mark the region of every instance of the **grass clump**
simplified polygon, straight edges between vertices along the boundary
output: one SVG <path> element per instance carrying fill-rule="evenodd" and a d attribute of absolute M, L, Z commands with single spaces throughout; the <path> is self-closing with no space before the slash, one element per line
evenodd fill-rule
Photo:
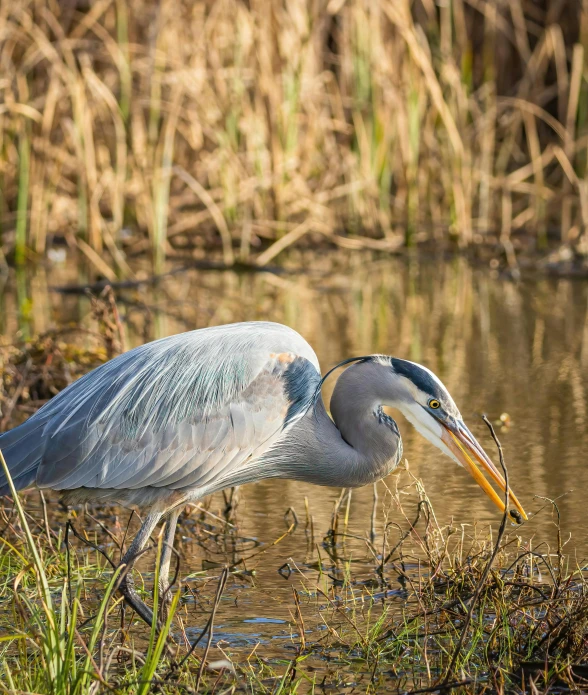
<path fill-rule="evenodd" d="M 0 648 L 1 687 L 6 692 L 68 693 L 225 692 L 293 693 L 318 691 L 319 685 L 340 690 L 353 685 L 357 692 L 428 692 L 458 689 L 464 693 L 495 693 L 578 692 L 586 687 L 588 675 L 588 585 L 583 565 L 574 566 L 560 544 L 553 550 L 532 545 L 517 530 L 495 537 L 483 530 L 440 526 L 420 484 L 402 473 L 396 490 L 387 489 L 378 516 L 382 533 L 372 540 L 349 534 L 345 493 L 338 501 L 329 533 L 315 547 L 314 559 L 307 553 L 286 562 L 292 586 L 290 636 L 278 653 L 266 643 L 242 647 L 232 646 L 216 636 L 216 625 L 242 609 L 233 600 L 234 586 L 252 573 L 252 557 L 261 557 L 266 567 L 274 562 L 284 578 L 285 567 L 271 553 L 281 539 L 252 553 L 248 539 L 240 537 L 236 526 L 203 508 L 195 509 L 194 541 L 217 559 L 198 575 L 196 613 L 187 613 L 194 590 L 189 579 L 175 588 L 174 600 L 160 635 L 124 612 L 114 589 L 121 572 L 104 563 L 106 534 L 116 540 L 103 524 L 89 537 L 86 529 L 94 517 L 79 510 L 76 524 L 92 541 L 88 547 L 80 533 L 65 546 L 63 536 L 55 532 L 55 513 L 48 524 L 34 513 L 26 513 L 21 502 L 5 505 L 3 541 L 0 551 L 2 641 Z M 144 575 L 136 575 L 147 599 L 153 586 L 153 604 L 157 612 L 157 576 Z M 199 625 L 197 639 L 186 632 L 195 619 Z M 415 503 L 417 513 L 410 521 L 403 511 Z M 161 552 L 161 540 L 154 539 L 153 550 Z M 287 533 L 297 533 L 295 520 Z M 115 543 L 108 552 L 124 550 Z M 362 543 L 367 555 L 359 559 Z"/>
<path fill-rule="evenodd" d="M 230 0 L 216 4 L 114 0 L 92 5 L 21 0 L 5 4 L 0 13 L 0 56 L 4 78 L 0 85 L 0 224 L 3 254 L 21 264 L 26 257 L 43 257 L 53 245 L 67 242 L 108 279 L 131 274 L 127 258 L 149 251 L 158 272 L 168 256 L 219 255 L 228 266 L 237 261 L 266 265 L 293 244 L 333 244 L 347 249 L 372 248 L 393 251 L 405 245 L 501 244 L 511 265 L 518 249 L 562 244 L 584 254 L 587 203 L 585 186 L 587 93 L 584 72 L 586 7 L 581 3 L 560 3 L 554 8 L 520 0 L 503 7 L 466 0 L 441 5 L 395 0 L 316 3 L 305 0 L 266 5 Z"/>
<path fill-rule="evenodd" d="M 498 541 L 478 532 L 471 534 L 452 527 L 440 528 L 428 505 L 419 522 L 412 522 L 380 572 L 380 586 L 366 593 L 365 585 L 344 572 L 338 596 L 322 607 L 323 620 L 329 631 L 320 648 L 330 645 L 351 667 L 360 658 L 370 675 L 375 689 L 393 684 L 395 692 L 425 692 L 462 687 L 464 692 L 518 693 L 553 692 L 577 692 L 588 684 L 588 584 L 583 566 L 573 566 L 560 547 L 555 553 L 534 551 L 520 536 L 508 534 Z"/>

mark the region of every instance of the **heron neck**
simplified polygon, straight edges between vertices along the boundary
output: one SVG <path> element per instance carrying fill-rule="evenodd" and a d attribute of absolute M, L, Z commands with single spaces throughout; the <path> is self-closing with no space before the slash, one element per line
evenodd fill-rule
<path fill-rule="evenodd" d="M 396 422 L 383 411 L 383 404 L 394 404 L 394 383 L 389 380 L 389 369 L 377 362 L 372 360 L 351 366 L 341 375 L 334 389 L 330 404 L 333 420 L 345 441 L 358 452 L 378 461 L 385 461 L 397 455 L 401 440 Z"/>
<path fill-rule="evenodd" d="M 388 425 L 381 422 L 379 413 L 372 410 L 366 413 L 357 410 L 357 417 L 364 431 L 363 438 L 357 435 L 356 429 L 342 429 L 329 417 L 321 398 L 288 432 L 282 441 L 266 455 L 266 459 L 272 459 L 279 477 L 300 480 L 320 485 L 339 487 L 358 487 L 378 480 L 386 475 L 397 465 L 402 450 L 397 429 L 393 432 Z"/>

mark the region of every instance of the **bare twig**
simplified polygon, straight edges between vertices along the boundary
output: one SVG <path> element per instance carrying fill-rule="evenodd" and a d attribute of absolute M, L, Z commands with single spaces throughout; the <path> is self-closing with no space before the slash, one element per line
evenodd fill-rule
<path fill-rule="evenodd" d="M 470 606 L 461 628 L 461 634 L 458 643 L 455 648 L 444 678 L 441 684 L 446 688 L 454 672 L 457 660 L 462 650 L 467 634 L 474 610 L 482 591 L 491 568 L 498 553 L 505 530 L 508 517 L 509 485 L 508 472 L 504 460 L 502 447 L 495 433 L 493 426 L 484 414 L 482 418 L 488 427 L 498 450 L 500 462 L 503 471 L 505 483 L 505 508 L 494 547 L 490 557 L 480 577 L 473 595 L 470 601 Z"/>
<path fill-rule="evenodd" d="M 195 690 L 197 691 L 210 647 L 213 635 L 213 626 L 215 617 L 222 595 L 228 577 L 229 569 L 225 567 L 220 576 L 213 606 L 210 616 L 204 628 L 198 637 L 193 643 L 187 653 L 179 663 L 172 666 L 166 675 L 163 680 L 167 682 L 174 672 L 182 667 L 193 653 L 197 646 L 208 632 L 208 638 L 206 647 L 200 663 Z"/>

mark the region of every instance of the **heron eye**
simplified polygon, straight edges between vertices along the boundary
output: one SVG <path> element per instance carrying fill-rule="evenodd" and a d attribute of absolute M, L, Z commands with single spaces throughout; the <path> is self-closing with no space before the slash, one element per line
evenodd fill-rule
<path fill-rule="evenodd" d="M 433 409 L 437 409 L 440 407 L 440 403 L 439 401 L 435 399 L 431 399 L 428 403 L 428 406 Z"/>

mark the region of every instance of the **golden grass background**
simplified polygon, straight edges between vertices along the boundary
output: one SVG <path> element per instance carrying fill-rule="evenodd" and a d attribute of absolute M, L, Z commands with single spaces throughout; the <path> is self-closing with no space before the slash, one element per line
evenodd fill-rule
<path fill-rule="evenodd" d="M 506 254 L 563 243 L 584 254 L 588 199 L 585 177 L 588 140 L 585 48 L 588 44 L 588 2 L 457 0 L 319 0 L 194 2 L 129 0 L 15 0 L 0 7 L 0 263 L 41 257 L 63 242 L 78 249 L 108 280 L 130 274 L 131 257 L 149 252 L 159 272 L 166 257 L 217 256 L 229 265 L 239 261 L 265 266 L 294 244 L 394 250 L 407 245 L 501 244 Z"/>

